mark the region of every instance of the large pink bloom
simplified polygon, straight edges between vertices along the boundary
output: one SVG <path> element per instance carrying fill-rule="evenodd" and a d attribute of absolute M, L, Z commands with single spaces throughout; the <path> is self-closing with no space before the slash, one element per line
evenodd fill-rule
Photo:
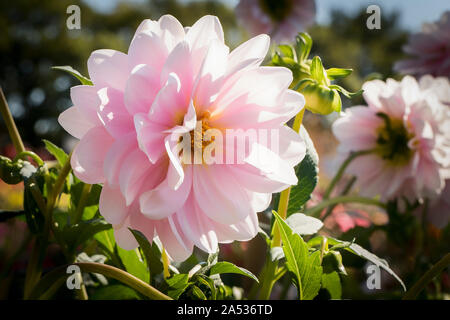
<path fill-rule="evenodd" d="M 412 35 L 409 40 L 408 44 L 404 47 L 404 51 L 413 57 L 400 61 L 395 64 L 394 69 L 405 74 L 413 74 L 419 76 L 429 74 L 436 76 L 443 76 L 450 77 L 450 11 L 446 11 L 437 22 L 423 25 L 422 32 Z"/>
<path fill-rule="evenodd" d="M 262 33 L 270 34 L 272 40 L 278 43 L 286 41 L 288 42 L 293 41 L 295 37 L 299 32 L 303 31 L 314 23 L 316 10 L 315 4 L 315 0 L 241 0 L 236 8 L 236 15 L 240 22 L 252 36 Z"/>
<path fill-rule="evenodd" d="M 433 87 L 420 87 L 416 80 L 407 75 L 400 83 L 390 78 L 385 82 L 378 80 L 367 82 L 363 85 L 365 99 L 369 106 L 357 106 L 348 109 L 343 117 L 337 120 L 333 125 L 333 132 L 340 142 L 338 150 L 344 157 L 353 151 L 366 150 L 374 150 L 371 154 L 356 158 L 350 165 L 348 169 L 349 173 L 357 176 L 361 193 L 370 196 L 381 195 L 383 200 L 404 196 L 411 200 L 437 196 L 443 190 L 445 178 L 449 178 L 450 158 L 450 116 L 448 107 L 438 98 Z"/>
<path fill-rule="evenodd" d="M 68 132 L 81 140 L 74 150 L 71 161 L 74 174 L 85 183 L 103 183 L 99 207 L 101 213 L 114 227 L 117 242 L 122 248 L 131 249 L 138 246 L 128 228 L 138 229 L 150 240 L 157 235 L 172 259 L 183 260 L 191 254 L 194 245 L 207 252 L 216 252 L 218 243 L 249 240 L 258 233 L 258 212 L 267 209 L 272 194 L 298 182 L 293 168 L 304 157 L 305 145 L 300 136 L 284 124 L 304 107 L 304 96 L 287 89 L 293 78 L 288 68 L 259 67 L 268 50 L 270 39 L 265 35 L 256 36 L 231 52 L 225 44 L 221 24 L 216 17 L 206 15 L 186 30 L 173 16 L 165 15 L 157 21 L 146 20 L 138 27 L 127 54 L 112 50 L 98 50 L 93 52 L 88 61 L 88 71 L 94 86 L 76 86 L 71 89 L 71 97 L 74 105 L 60 115 L 59 121 Z M 222 131 L 226 129 L 279 129 L 278 149 L 255 143 L 246 146 L 242 164 L 190 164 L 182 159 L 177 147 L 183 133 L 191 134 L 199 120 L 204 126 Z"/>

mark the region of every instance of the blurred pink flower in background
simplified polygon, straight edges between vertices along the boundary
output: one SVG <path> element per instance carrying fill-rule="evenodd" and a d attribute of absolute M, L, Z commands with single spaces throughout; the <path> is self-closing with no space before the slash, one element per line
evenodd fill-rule
<path fill-rule="evenodd" d="M 382 200 L 404 196 L 411 200 L 418 199 L 425 197 L 436 198 L 444 188 L 445 179 L 450 178 L 450 109 L 440 101 L 433 87 L 421 88 L 416 80 L 407 75 L 400 83 L 390 78 L 385 82 L 378 80 L 366 82 L 363 86 L 365 99 L 369 107 L 358 106 L 347 109 L 344 115 L 333 124 L 333 132 L 340 143 L 337 151 L 344 157 L 353 151 L 372 150 L 372 153 L 358 157 L 349 165 L 347 172 L 357 177 L 357 181 L 362 195 L 372 196 L 381 195 Z"/>
<path fill-rule="evenodd" d="M 359 209 L 349 208 L 348 205 L 338 204 L 333 209 L 329 215 L 323 220 L 327 210 L 326 208 L 322 211 L 320 216 L 323 221 L 326 228 L 328 229 L 332 229 L 336 228 L 342 232 L 346 232 L 351 229 L 357 227 L 357 226 L 365 228 L 369 227 L 372 224 L 370 215 L 366 212 Z M 312 206 L 319 204 L 323 198 L 323 193 L 316 189 L 313 193 L 311 199 L 307 205 Z"/>
<path fill-rule="evenodd" d="M 298 33 L 303 31 L 314 23 L 316 11 L 315 0 L 241 0 L 236 8 L 236 15 L 242 25 L 252 36 L 264 33 L 269 34 L 274 42 L 278 43 L 285 42 L 292 42 Z"/>
<path fill-rule="evenodd" d="M 346 232 L 349 230 L 358 226 L 365 228 L 370 227 L 371 223 L 368 213 L 362 210 L 354 209 L 348 209 L 343 205 L 339 203 L 333 210 L 329 217 L 326 218 L 324 222 L 325 226 L 332 229 L 334 223 L 342 232 Z"/>
<path fill-rule="evenodd" d="M 395 64 L 394 69 L 404 74 L 411 74 L 419 76 L 429 74 L 436 76 L 443 76 L 450 77 L 450 11 L 446 11 L 436 23 L 424 24 L 421 32 L 416 34 L 411 35 L 408 44 L 404 46 L 404 51 L 413 57 L 400 61 Z"/>
<path fill-rule="evenodd" d="M 419 83 L 421 90 L 428 90 L 432 91 L 435 96 L 444 104 L 448 105 L 450 108 L 450 82 L 448 78 L 444 77 L 434 77 L 430 75 L 425 75 L 420 78 Z"/>
<path fill-rule="evenodd" d="M 138 245 L 128 228 L 139 229 L 150 241 L 157 235 L 171 257 L 178 261 L 186 259 L 192 252 L 194 245 L 207 252 L 216 252 L 218 243 L 252 239 L 258 232 L 258 212 L 265 210 L 271 201 L 271 194 L 298 182 L 293 168 L 304 158 L 305 146 L 300 136 L 284 124 L 304 107 L 304 97 L 288 88 L 293 78 L 290 70 L 279 67 L 260 67 L 269 47 L 270 37 L 262 35 L 251 39 L 231 52 L 225 44 L 221 24 L 216 17 L 206 15 L 187 30 L 172 16 L 166 15 L 156 21 L 146 20 L 138 27 L 127 54 L 112 50 L 98 50 L 93 52 L 88 61 L 88 71 L 94 86 L 76 86 L 71 89 L 71 97 L 74 105 L 59 116 L 60 124 L 71 134 L 81 140 L 74 150 L 71 161 L 75 175 L 86 183 L 103 183 L 99 207 L 101 213 L 114 227 L 116 240 L 122 248 L 131 249 Z M 279 151 L 256 143 L 247 146 L 243 164 L 191 164 L 185 162 L 176 148 L 183 133 L 193 134 L 198 121 L 202 121 L 201 131 L 211 128 L 223 131 L 227 129 L 274 129 L 279 131 Z"/>

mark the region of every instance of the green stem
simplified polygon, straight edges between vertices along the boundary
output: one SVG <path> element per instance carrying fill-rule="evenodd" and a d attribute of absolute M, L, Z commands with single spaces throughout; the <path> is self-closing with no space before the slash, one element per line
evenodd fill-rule
<path fill-rule="evenodd" d="M 386 210 L 386 205 L 378 200 L 370 198 L 366 198 L 357 196 L 340 196 L 334 198 L 325 200 L 317 205 L 306 210 L 304 214 L 310 215 L 315 217 L 319 216 L 320 212 L 324 209 L 332 205 L 343 203 L 358 203 L 377 206 L 381 208 Z"/>
<path fill-rule="evenodd" d="M 14 162 L 18 160 L 19 159 L 26 159 L 24 158 L 29 157 L 35 161 L 38 165 L 38 166 L 42 166 L 44 165 L 44 161 L 35 153 L 31 151 L 23 151 L 16 155 L 16 156 L 13 160 Z"/>
<path fill-rule="evenodd" d="M 149 298 L 155 300 L 172 300 L 171 298 L 145 282 L 134 276 L 118 268 L 109 265 L 97 263 L 74 263 L 73 265 L 79 266 L 82 272 L 97 273 L 102 274 L 107 277 L 115 279 L 129 286 Z M 43 293 L 45 295 L 49 288 L 55 290 L 51 285 L 63 277 L 69 276 L 66 272 L 68 265 L 64 265 L 57 268 L 45 275 L 36 286 L 30 296 L 32 298 L 37 298 L 42 297 Z M 65 282 L 59 281 L 60 285 Z"/>
<path fill-rule="evenodd" d="M 352 177 L 350 181 L 347 184 L 341 194 L 341 196 L 346 195 L 347 195 L 351 188 L 355 182 L 356 181 L 356 177 Z M 324 216 L 321 218 L 323 222 L 330 214 L 331 214 L 333 210 L 337 205 L 338 204 L 335 204 L 329 207 L 328 208 Z"/>
<path fill-rule="evenodd" d="M 17 155 L 25 151 L 25 148 L 19 133 L 12 116 L 9 109 L 6 98 L 5 97 L 2 89 L 0 86 L 0 113 L 1 113 L 8 131 L 10 137 L 12 141 L 15 148 Z"/>
<path fill-rule="evenodd" d="M 373 150 L 361 150 L 363 151 L 354 152 L 350 153 L 350 154 L 344 162 L 343 162 L 338 171 L 330 183 L 324 194 L 324 195 L 323 199 L 327 199 L 330 197 L 331 193 L 339 180 L 340 180 L 349 164 L 357 157 L 369 154 L 373 152 Z"/>
<path fill-rule="evenodd" d="M 89 194 L 91 190 L 92 186 L 91 184 L 84 184 L 80 198 L 75 212 L 74 223 L 75 224 L 82 220 L 83 213 L 84 209 L 86 205 Z"/>
<path fill-rule="evenodd" d="M 418 295 L 432 279 L 436 277 L 443 270 L 450 265 L 450 253 L 448 253 L 439 261 L 419 279 L 409 291 L 404 295 L 403 300 L 411 300 L 416 299 Z"/>

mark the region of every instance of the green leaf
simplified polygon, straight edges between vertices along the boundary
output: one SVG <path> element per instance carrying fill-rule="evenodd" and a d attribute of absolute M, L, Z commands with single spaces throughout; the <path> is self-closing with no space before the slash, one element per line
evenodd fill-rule
<path fill-rule="evenodd" d="M 127 272 L 137 277 L 147 283 L 151 282 L 150 281 L 150 273 L 145 262 L 140 253 L 138 249 L 130 250 L 126 250 L 116 245 L 117 252 L 120 259 Z"/>
<path fill-rule="evenodd" d="M 358 91 L 353 93 L 348 91 L 342 87 L 338 85 L 330 85 L 329 88 L 332 89 L 336 90 L 343 94 L 345 96 L 350 99 L 356 96 L 358 96 L 362 94 L 363 93 L 363 89 L 358 90 Z"/>
<path fill-rule="evenodd" d="M 399 282 L 406 292 L 406 287 L 401 279 L 390 267 L 386 260 L 382 259 L 355 243 L 351 242 L 343 241 L 336 239 L 332 238 L 328 238 L 330 244 L 335 244 L 332 248 L 334 250 L 337 248 L 342 248 L 356 255 L 369 261 L 388 272 L 392 276 Z"/>
<path fill-rule="evenodd" d="M 298 61 L 299 62 L 301 62 L 307 59 L 310 53 L 312 46 L 313 42 L 311 37 L 306 33 L 299 33 L 296 37 L 296 43 L 295 50 L 297 55 Z"/>
<path fill-rule="evenodd" d="M 150 276 L 153 274 L 155 275 L 163 272 L 163 264 L 161 260 L 161 254 L 158 247 L 155 243 L 151 244 L 148 240 L 140 231 L 131 229 L 130 230 L 137 241 L 143 253 L 149 268 Z"/>
<path fill-rule="evenodd" d="M 310 70 L 312 78 L 318 82 L 319 83 L 325 85 L 327 85 L 326 76 L 326 74 L 322 64 L 322 62 L 319 56 L 315 56 L 312 60 Z"/>
<path fill-rule="evenodd" d="M 133 289 L 125 285 L 119 284 L 113 284 L 115 285 L 110 285 L 102 287 L 96 288 L 93 293 L 89 295 L 89 300 L 140 300 L 141 298 L 139 294 Z"/>
<path fill-rule="evenodd" d="M 322 221 L 316 218 L 300 213 L 295 213 L 287 217 L 286 222 L 291 228 L 293 232 L 302 235 L 310 235 L 314 234 L 321 229 L 323 225 Z"/>
<path fill-rule="evenodd" d="M 342 294 L 342 290 L 341 283 L 339 275 L 336 271 L 334 271 L 330 273 L 323 273 L 322 275 L 321 284 L 322 282 L 321 287 L 329 292 L 331 299 L 341 299 Z"/>
<path fill-rule="evenodd" d="M 303 240 L 300 235 L 294 233 L 287 223 L 274 211 L 273 212 L 279 227 L 283 243 L 283 250 L 285 254 L 287 268 L 294 275 L 294 282 L 298 288 L 299 300 L 311 300 L 316 296 L 320 288 L 322 271 L 322 268 L 320 264 L 320 252 L 316 251 L 310 254 L 309 253 L 307 244 Z"/>
<path fill-rule="evenodd" d="M 279 52 L 284 56 L 289 58 L 294 59 L 294 52 L 291 46 L 287 45 L 279 45 L 278 48 Z"/>
<path fill-rule="evenodd" d="M 95 234 L 94 237 L 97 241 L 98 243 L 102 245 L 103 249 L 106 249 L 107 252 L 104 252 L 110 255 L 114 254 L 115 242 L 112 228 L 111 230 L 110 228 L 109 230 Z"/>
<path fill-rule="evenodd" d="M 207 300 L 207 298 L 200 288 L 195 285 L 192 285 L 191 287 L 191 291 L 194 296 L 201 300 Z"/>
<path fill-rule="evenodd" d="M 51 154 L 55 157 L 58 162 L 60 166 L 62 166 L 67 162 L 68 158 L 68 156 L 63 149 L 62 149 L 51 142 L 45 139 L 43 139 L 43 141 L 47 150 L 48 150 L 50 154 Z"/>
<path fill-rule="evenodd" d="M 70 66 L 53 66 L 52 69 L 64 71 L 70 74 L 75 77 L 80 81 L 82 85 L 93 85 L 92 81 L 86 77 L 82 75 L 78 71 L 74 69 Z"/>
<path fill-rule="evenodd" d="M 85 206 L 87 207 L 92 206 L 98 206 L 99 202 L 100 195 L 102 187 L 98 184 L 93 184 L 86 200 Z M 71 201 L 75 207 L 76 206 L 77 206 L 80 201 L 80 199 L 84 185 L 86 185 L 82 182 L 78 182 L 74 184 L 73 184 L 70 189 Z"/>
<path fill-rule="evenodd" d="M 117 254 L 115 249 L 116 245 L 114 237 L 114 233 L 112 228 L 98 233 L 97 232 L 94 236 L 95 241 L 96 240 L 99 247 L 103 252 L 112 262 L 116 267 L 122 268 L 123 266 Z"/>
<path fill-rule="evenodd" d="M 34 198 L 30 189 L 27 184 L 25 184 L 23 198 L 23 205 L 25 213 L 26 221 L 30 231 L 34 234 L 38 234 L 41 233 L 44 227 L 45 220 L 44 216 L 36 202 Z"/>
<path fill-rule="evenodd" d="M 305 128 L 302 125 L 300 132 L 306 144 L 306 153 L 305 157 L 302 161 L 296 168 L 296 174 L 298 178 L 298 182 L 297 185 L 291 188 L 290 199 L 287 212 L 288 216 L 293 213 L 300 211 L 301 207 L 309 200 L 318 182 L 318 174 L 319 170 L 318 165 L 318 156 L 313 144 Z"/>
<path fill-rule="evenodd" d="M 352 69 L 336 68 L 331 68 L 326 70 L 327 76 L 330 80 L 336 80 L 334 79 L 344 78 L 351 74 L 353 71 Z"/>
<path fill-rule="evenodd" d="M 211 291 L 211 295 L 210 299 L 215 300 L 216 298 L 216 288 L 214 282 L 214 280 L 204 275 L 200 274 L 201 275 L 195 275 L 193 278 L 193 279 L 197 284 L 198 285 L 202 285 L 206 287 Z"/>
<path fill-rule="evenodd" d="M 189 285 L 188 280 L 188 274 L 176 274 L 171 277 L 165 280 L 167 285 L 168 285 L 167 295 L 174 299 L 178 299 L 180 295 L 184 292 Z"/>
<path fill-rule="evenodd" d="M 74 225 L 66 225 L 62 231 L 62 235 L 70 251 L 71 250 L 75 250 L 77 246 L 81 245 L 90 239 L 96 234 L 112 228 L 112 226 L 103 219 L 93 219 L 91 220 L 83 220 L 78 223 Z"/>
<path fill-rule="evenodd" d="M 249 271 L 243 268 L 237 266 L 229 262 L 224 261 L 214 264 L 210 269 L 210 275 L 229 273 L 238 274 L 246 276 L 250 278 L 251 278 L 257 282 L 259 282 L 258 278 L 253 274 Z"/>

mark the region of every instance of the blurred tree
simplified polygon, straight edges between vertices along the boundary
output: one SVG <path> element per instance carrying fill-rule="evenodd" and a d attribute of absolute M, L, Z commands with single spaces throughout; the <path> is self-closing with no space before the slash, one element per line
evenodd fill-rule
<path fill-rule="evenodd" d="M 402 47 L 406 42 L 408 33 L 399 27 L 399 13 L 381 14 L 381 29 L 369 30 L 366 26 L 366 21 L 369 16 L 366 12 L 366 8 L 362 8 L 356 15 L 351 15 L 340 10 L 333 10 L 331 14 L 331 23 L 327 26 L 317 25 L 309 31 L 314 41 L 312 54 L 319 55 L 327 68 L 332 66 L 351 68 L 355 71 L 347 78 L 343 79 L 341 83 L 344 87 L 354 91 L 358 90 L 367 77 L 374 73 L 378 73 L 380 77 L 384 79 L 395 76 L 392 69 L 393 63 L 403 57 Z M 361 96 L 353 99 L 352 104 L 364 102 Z M 345 104 L 349 105 L 348 99 Z"/>

